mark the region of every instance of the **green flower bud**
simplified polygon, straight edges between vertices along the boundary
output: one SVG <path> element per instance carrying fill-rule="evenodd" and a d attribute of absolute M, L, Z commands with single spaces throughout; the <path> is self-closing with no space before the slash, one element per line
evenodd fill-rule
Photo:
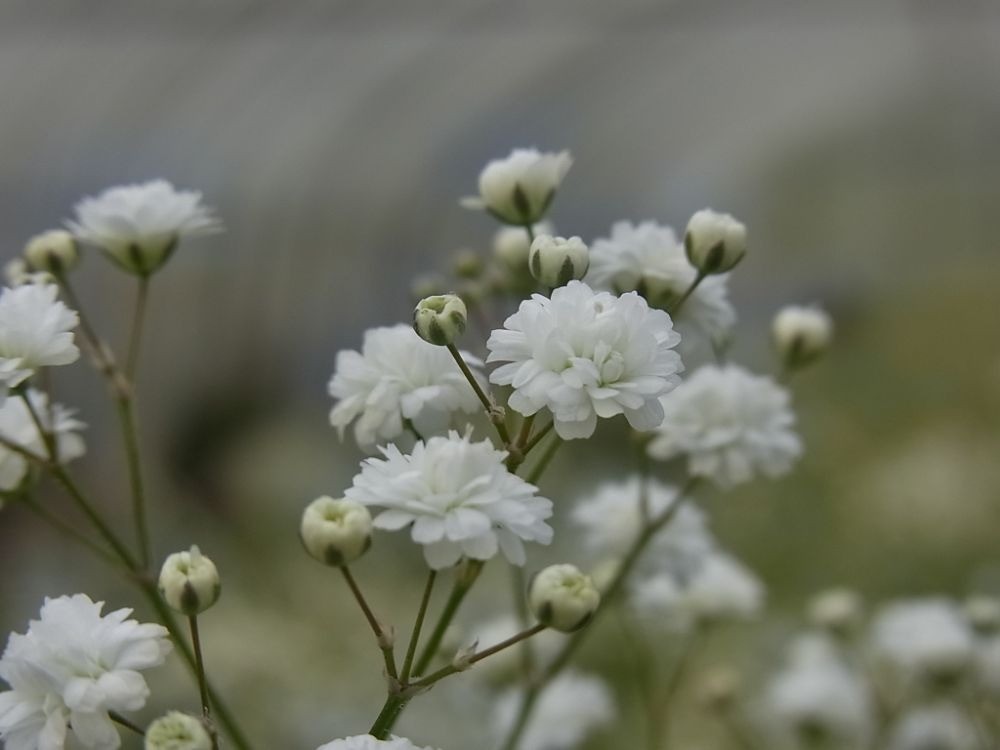
<path fill-rule="evenodd" d="M 349 564 L 365 553 L 370 546 L 373 525 L 370 513 L 365 506 L 355 501 L 344 499 L 335 500 L 327 495 L 313 501 L 303 513 L 300 529 L 301 538 L 308 553 L 317 560 L 325 564 L 338 567 Z"/>
<path fill-rule="evenodd" d="M 538 282 L 547 287 L 554 288 L 566 285 L 571 280 L 583 278 L 589 267 L 589 251 L 585 243 L 578 237 L 564 238 L 547 235 L 538 235 L 531 245 L 529 255 L 529 266 L 531 273 Z"/>
<path fill-rule="evenodd" d="M 172 711 L 152 722 L 146 732 L 144 750 L 211 750 L 212 746 L 211 738 L 203 723 L 195 717 L 180 712 Z"/>
<path fill-rule="evenodd" d="M 419 302 L 415 309 L 413 322 L 414 328 L 420 337 L 429 343 L 440 346 L 450 345 L 464 332 L 467 322 L 467 308 L 461 298 L 453 294 L 444 294 L 425 298 Z"/>
<path fill-rule="evenodd" d="M 220 595 L 221 585 L 218 571 L 212 560 L 201 554 L 198 546 L 192 546 L 189 551 L 171 554 L 164 563 L 159 578 L 159 590 L 166 603 L 173 609 L 189 617 L 204 611 L 213 605 Z"/>
<path fill-rule="evenodd" d="M 538 573 L 531 582 L 528 595 L 529 605 L 538 621 L 555 630 L 569 632 L 580 629 L 590 620 L 600 603 L 600 593 L 590 577 L 584 574 L 573 565 L 562 564 L 547 567 Z"/>
<path fill-rule="evenodd" d="M 710 209 L 705 209 L 695 213 L 689 221 L 685 236 L 685 248 L 689 262 L 703 274 L 707 275 L 724 273 L 732 269 L 745 256 L 747 249 L 747 232 L 745 226 L 730 215 L 716 212 Z"/>

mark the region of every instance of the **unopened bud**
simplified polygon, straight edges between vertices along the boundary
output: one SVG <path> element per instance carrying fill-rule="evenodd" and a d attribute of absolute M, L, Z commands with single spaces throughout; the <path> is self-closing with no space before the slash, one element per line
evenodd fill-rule
<path fill-rule="evenodd" d="M 467 279 L 475 279 L 481 276 L 484 270 L 485 265 L 482 259 L 475 251 L 466 249 L 460 251 L 454 256 L 453 263 L 453 271 L 457 277 Z"/>
<path fill-rule="evenodd" d="M 689 221 L 685 236 L 685 248 L 689 262 L 705 275 L 726 273 L 742 260 L 747 250 L 747 231 L 743 224 L 730 215 L 708 209 L 704 209 L 695 213 Z"/>
<path fill-rule="evenodd" d="M 501 228 L 494 234 L 493 243 L 493 250 L 494 256 L 507 271 L 516 274 L 528 274 L 528 260 L 532 239 L 524 227 L 506 226 Z M 543 234 L 552 234 L 554 230 L 550 222 L 541 222 L 533 227 L 533 232 L 535 236 Z"/>
<path fill-rule="evenodd" d="M 446 294 L 428 297 L 420 301 L 414 311 L 413 325 L 419 336 L 427 342 L 440 346 L 450 345 L 464 332 L 467 322 L 467 308 L 461 298 L 453 294 Z"/>
<path fill-rule="evenodd" d="M 590 577 L 584 574 L 575 566 L 567 564 L 548 566 L 538 573 L 531 582 L 528 596 L 530 608 L 538 621 L 547 626 L 563 632 L 570 632 L 580 629 L 590 620 L 600 603 L 600 594 Z"/>
<path fill-rule="evenodd" d="M 547 287 L 554 288 L 566 285 L 571 280 L 582 279 L 587 272 L 590 263 L 588 246 L 578 237 L 565 238 L 539 234 L 531 244 L 529 254 L 529 266 L 531 273 L 538 282 Z"/>
<path fill-rule="evenodd" d="M 1000 633 L 1000 597 L 979 594 L 972 596 L 965 602 L 964 609 L 966 617 L 971 627 L 978 633 L 982 635 L 994 635 Z"/>
<path fill-rule="evenodd" d="M 212 750 L 212 740 L 202 721 L 192 716 L 179 712 L 173 711 L 157 719 L 150 724 L 145 734 L 145 750 Z"/>
<path fill-rule="evenodd" d="M 159 590 L 166 603 L 173 609 L 190 617 L 210 608 L 217 600 L 220 594 L 221 586 L 218 570 L 212 560 L 201 554 L 198 546 L 192 546 L 189 551 L 171 554 L 164 563 L 159 578 Z"/>
<path fill-rule="evenodd" d="M 70 271 L 77 263 L 79 259 L 79 249 L 75 238 L 70 232 L 57 229 L 45 232 L 33 237 L 27 242 L 24 252 L 25 259 L 33 270 L 39 272 L 45 271 L 57 275 Z"/>
<path fill-rule="evenodd" d="M 795 306 L 786 306 L 777 313 L 772 324 L 772 334 L 775 346 L 786 368 L 795 369 L 809 364 L 824 354 L 830 346 L 833 332 L 833 324 L 829 314 L 817 307 Z"/>
<path fill-rule="evenodd" d="M 365 553 L 370 546 L 373 525 L 371 515 L 367 507 L 355 501 L 322 496 L 311 503 L 303 513 L 300 530 L 302 541 L 308 553 L 317 560 L 325 564 L 338 567 L 349 564 Z"/>
<path fill-rule="evenodd" d="M 863 609 L 862 599 L 858 593 L 852 590 L 844 588 L 835 588 L 818 594 L 810 603 L 808 615 L 810 620 L 814 625 L 839 637 L 845 637 L 854 634 L 862 625 Z"/>

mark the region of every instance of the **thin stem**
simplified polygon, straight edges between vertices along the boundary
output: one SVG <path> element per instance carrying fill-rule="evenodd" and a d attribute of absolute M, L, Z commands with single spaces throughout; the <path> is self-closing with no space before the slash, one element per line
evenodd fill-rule
<path fill-rule="evenodd" d="M 623 636 L 622 643 L 632 662 L 632 669 L 635 675 L 634 683 L 645 713 L 647 746 L 649 750 L 658 750 L 660 738 L 662 734 L 661 723 L 661 707 L 657 697 L 656 684 L 657 660 L 640 633 L 632 626 L 624 614 L 620 613 L 617 619 Z"/>
<path fill-rule="evenodd" d="M 429 573 L 414 624 L 400 676 L 400 682 L 405 686 L 409 680 L 418 643 L 436 578 L 438 572 L 432 569 Z"/>
<path fill-rule="evenodd" d="M 695 278 L 677 301 L 672 305 L 668 311 L 671 316 L 676 316 L 682 306 L 707 276 L 703 271 L 699 270 Z"/>
<path fill-rule="evenodd" d="M 408 703 L 412 696 L 405 696 L 399 692 L 388 696 L 382 709 L 369 731 L 370 735 L 379 740 L 386 739 L 392 727 Z"/>
<path fill-rule="evenodd" d="M 140 727 L 129 720 L 117 712 L 111 710 L 108 715 L 111 720 L 116 723 L 143 737 L 145 736 L 145 731 Z"/>
<path fill-rule="evenodd" d="M 551 421 L 543 427 L 537 432 L 524 444 L 523 451 L 524 456 L 527 456 L 533 448 L 537 446 L 545 436 L 547 436 L 554 427 L 555 422 Z"/>
<path fill-rule="evenodd" d="M 454 344 L 449 344 L 447 348 L 470 384 L 484 408 L 488 417 L 495 427 L 500 438 L 505 446 L 509 446 L 511 442 L 510 435 L 505 422 L 503 410 L 494 403 L 491 398 L 483 389 L 461 354 Z"/>
<path fill-rule="evenodd" d="M 80 323 L 79 330 L 92 358 L 95 368 L 105 376 L 116 391 L 127 389 L 128 385 L 116 366 L 110 353 L 97 334 L 71 284 L 67 275 L 61 273 L 57 278 L 67 302 L 77 313 Z"/>
<path fill-rule="evenodd" d="M 139 555 L 143 569 L 148 569 L 152 558 L 150 538 L 147 519 L 144 482 L 142 472 L 140 450 L 133 399 L 131 394 L 126 395 L 122 394 L 116 398 L 117 411 L 124 441 L 132 499 L 134 527 L 139 549 Z"/>
<path fill-rule="evenodd" d="M 514 723 L 508 732 L 507 738 L 503 746 L 503 750 L 516 750 L 518 744 L 527 726 L 528 721 L 535 705 L 541 694 L 541 689 L 537 686 L 532 686 L 523 694 L 520 707 Z"/>
<path fill-rule="evenodd" d="M 126 359 L 125 375 L 130 382 L 134 383 L 137 368 L 146 311 L 148 304 L 150 282 L 148 276 L 140 276 L 138 283 L 133 319 Z"/>
<path fill-rule="evenodd" d="M 522 629 L 526 629 L 530 623 L 526 594 L 526 585 L 523 568 L 510 564 L 509 568 L 511 576 L 512 592 L 514 607 L 518 622 Z M 534 671 L 534 653 L 529 640 L 524 640 L 521 645 L 521 664 L 524 681 L 529 681 Z"/>
<path fill-rule="evenodd" d="M 120 561 L 114 555 L 94 541 L 80 532 L 73 526 L 63 521 L 57 516 L 51 513 L 42 505 L 29 495 L 25 494 L 20 499 L 28 508 L 62 534 L 86 547 L 103 560 L 114 567 Z"/>
<path fill-rule="evenodd" d="M 437 653 L 444 635 L 467 594 L 477 580 L 483 565 L 482 561 L 468 560 L 464 563 L 465 569 L 460 571 L 456 577 L 452 590 L 432 633 L 417 659 L 414 671 L 417 675 L 425 673 Z"/>
<path fill-rule="evenodd" d="M 527 223 L 523 225 L 529 239 L 529 244 L 533 243 L 536 236 L 533 227 L 531 223 Z"/>
<path fill-rule="evenodd" d="M 190 615 L 188 619 L 192 644 L 194 652 L 196 665 L 196 675 L 198 683 L 203 717 L 211 736 L 213 750 L 218 750 L 218 738 L 212 720 L 208 683 L 206 677 L 197 619 L 197 615 Z"/>
<path fill-rule="evenodd" d="M 549 465 L 563 441 L 557 436 L 547 447 L 531 471 L 525 479 L 530 484 L 536 484 Z"/>
<path fill-rule="evenodd" d="M 547 628 L 544 624 L 538 623 L 489 648 L 475 654 L 467 660 L 459 664 L 451 664 L 442 668 L 422 679 L 414 683 L 409 687 L 421 689 L 429 687 L 444 678 L 468 668 L 482 660 L 494 655 L 539 633 Z"/>
<path fill-rule="evenodd" d="M 508 456 L 505 463 L 507 468 L 511 473 L 516 472 L 517 469 L 524 460 L 526 454 L 524 448 L 529 440 L 532 428 L 536 415 L 532 414 L 523 418 L 519 432 L 517 437 L 512 444 L 508 446 Z"/>
<path fill-rule="evenodd" d="M 352 593 L 374 634 L 379 647 L 383 654 L 387 675 L 394 680 L 398 679 L 391 634 L 387 631 L 374 614 L 352 574 L 347 566 L 342 566 L 340 569 Z"/>

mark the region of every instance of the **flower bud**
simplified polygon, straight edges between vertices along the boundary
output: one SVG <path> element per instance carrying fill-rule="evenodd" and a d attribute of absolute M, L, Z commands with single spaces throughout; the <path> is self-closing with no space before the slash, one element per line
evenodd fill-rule
<path fill-rule="evenodd" d="M 455 275 L 460 278 L 467 279 L 476 279 L 480 277 L 485 269 L 485 265 L 482 259 L 475 251 L 466 249 L 458 252 L 453 259 L 453 270 Z"/>
<path fill-rule="evenodd" d="M 335 500 L 327 495 L 313 501 L 303 513 L 300 530 L 302 541 L 308 553 L 322 563 L 337 567 L 349 564 L 365 553 L 370 546 L 373 525 L 371 515 L 365 506 L 355 501 L 344 499 Z"/>
<path fill-rule="evenodd" d="M 145 750 L 211 750 L 212 746 L 211 738 L 202 721 L 192 716 L 180 712 L 172 711 L 152 722 L 146 731 L 145 738 Z"/>
<path fill-rule="evenodd" d="M 485 209 L 502 222 L 523 226 L 536 223 L 544 215 L 565 175 L 572 164 L 572 159 L 567 151 L 556 153 L 542 153 L 535 149 L 516 149 L 505 159 L 492 160 L 482 171 L 479 178 L 479 196 L 463 199 L 462 205 L 468 208 Z"/>
<path fill-rule="evenodd" d="M 965 602 L 964 609 L 965 615 L 971 627 L 978 633 L 985 636 L 1000 634 L 1000 598 L 993 596 L 979 594 L 971 597 Z"/>
<path fill-rule="evenodd" d="M 512 273 L 519 273 L 528 274 L 528 260 L 532 239 L 524 227 L 506 226 L 501 228 L 494 234 L 493 243 L 493 254 L 503 268 Z M 534 237 L 543 234 L 552 234 L 555 230 L 550 222 L 546 221 L 533 226 Z"/>
<path fill-rule="evenodd" d="M 77 263 L 79 259 L 79 251 L 76 240 L 70 232 L 56 229 L 48 231 L 32 237 L 27 243 L 24 252 L 25 259 L 33 270 L 39 272 L 43 271 L 58 275 L 70 271 Z"/>
<path fill-rule="evenodd" d="M 467 308 L 461 298 L 453 294 L 447 294 L 428 297 L 421 300 L 415 308 L 413 322 L 414 328 L 420 337 L 429 343 L 441 346 L 451 345 L 464 332 L 467 321 Z"/>
<path fill-rule="evenodd" d="M 833 325 L 830 316 L 819 307 L 786 306 L 777 313 L 772 324 L 772 335 L 776 349 L 787 369 L 795 369 L 809 364 L 820 357 L 829 347 L 832 339 Z"/>
<path fill-rule="evenodd" d="M 747 249 L 747 234 L 745 226 L 730 215 L 716 212 L 710 209 L 704 209 L 695 213 L 689 221 L 685 236 L 685 248 L 689 262 L 704 275 L 725 273 L 733 268 L 745 256 Z"/>
<path fill-rule="evenodd" d="M 538 282 L 550 288 L 554 288 L 566 285 L 571 280 L 583 278 L 589 267 L 589 250 L 581 238 L 575 236 L 568 239 L 539 234 L 531 244 L 529 254 L 529 266 L 531 273 Z"/>
<path fill-rule="evenodd" d="M 563 632 L 571 632 L 584 626 L 590 620 L 600 603 L 600 595 L 592 580 L 573 565 L 562 564 L 547 567 L 538 573 L 530 583 L 528 597 L 530 607 L 536 618 L 544 625 Z"/>
<path fill-rule="evenodd" d="M 198 546 L 192 546 L 189 551 L 171 554 L 164 563 L 159 576 L 159 590 L 166 603 L 173 609 L 190 617 L 210 608 L 219 598 L 221 587 L 219 573 L 214 563 L 207 557 L 201 554 Z"/>
<path fill-rule="evenodd" d="M 835 588 L 821 593 L 814 597 L 809 606 L 809 619 L 814 625 L 839 637 L 843 637 L 855 634 L 862 624 L 863 608 L 861 597 L 857 592 L 844 588 Z"/>

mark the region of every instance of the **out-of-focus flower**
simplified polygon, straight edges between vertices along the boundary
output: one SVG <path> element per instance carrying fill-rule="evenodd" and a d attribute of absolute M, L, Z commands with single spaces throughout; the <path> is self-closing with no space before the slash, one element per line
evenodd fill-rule
<path fill-rule="evenodd" d="M 95 197 L 86 197 L 75 206 L 76 219 L 67 222 L 67 226 L 78 238 L 101 249 L 123 270 L 146 277 L 160 268 L 170 257 L 182 238 L 211 234 L 221 230 L 221 223 L 202 202 L 202 193 L 194 191 L 178 191 L 167 181 L 160 179 L 144 183 L 112 187 Z"/>
<path fill-rule="evenodd" d="M 432 569 L 442 569 L 456 564 L 463 555 L 476 560 L 491 559 L 500 549 L 511 563 L 522 566 L 525 561 L 524 541 L 548 544 L 552 538 L 552 528 L 544 521 L 552 515 L 552 501 L 536 495 L 537 488 L 508 471 L 504 465 L 506 453 L 495 449 L 489 441 L 472 442 L 469 436 L 451 432 L 447 437 L 436 437 L 416 444 L 411 455 L 403 454 L 394 444 L 381 449 L 385 459 L 368 458 L 346 494 L 347 499 L 385 509 L 373 519 L 376 528 L 394 531 L 410 526 L 413 542 L 423 545 L 425 558 Z"/>
<path fill-rule="evenodd" d="M 787 369 L 796 369 L 809 364 L 824 354 L 830 346 L 833 334 L 833 322 L 828 313 L 817 307 L 796 306 L 792 305 L 782 308 L 776 315 L 772 324 L 772 337 L 779 356 Z"/>
<path fill-rule="evenodd" d="M 525 228 L 518 226 L 504 226 L 497 230 L 493 238 L 493 254 L 505 270 L 518 276 L 529 275 L 528 265 L 531 242 L 531 238 Z M 553 234 L 555 230 L 551 222 L 542 222 L 533 226 L 533 234 L 537 236 L 543 234 Z"/>
<path fill-rule="evenodd" d="M 75 239 L 71 233 L 61 229 L 57 229 L 44 232 L 29 239 L 25 247 L 24 256 L 33 271 L 58 275 L 72 270 L 79 261 L 79 250 Z"/>
<path fill-rule="evenodd" d="M 899 719 L 891 733 L 888 745 L 889 750 L 978 750 L 983 747 L 979 742 L 976 729 L 970 718 L 956 707 L 947 703 L 941 703 L 934 705 L 918 707 L 910 710 Z"/>
<path fill-rule="evenodd" d="M 635 292 L 616 297 L 606 292 L 596 293 L 583 282 L 574 281 L 554 291 L 550 299 L 538 294 L 522 302 L 517 312 L 506 320 L 503 329 L 493 331 L 486 345 L 490 352 L 487 362 L 507 362 L 491 373 L 491 382 L 515 388 L 508 405 L 527 417 L 546 407 L 552 411 L 556 433 L 564 439 L 587 438 L 595 432 L 597 419 L 623 414 L 636 430 L 652 430 L 662 422 L 662 408 L 658 399 L 677 385 L 682 364 L 674 348 L 680 339 L 666 313 L 651 309 Z"/>
<path fill-rule="evenodd" d="M 529 268 L 533 277 L 542 285 L 551 288 L 561 287 L 572 280 L 578 280 L 584 277 L 589 266 L 589 252 L 585 243 L 578 237 L 564 238 L 543 234 L 537 236 L 531 244 L 529 254 Z"/>
<path fill-rule="evenodd" d="M 745 256 L 747 249 L 747 232 L 745 226 L 730 215 L 704 208 L 692 215 L 687 226 L 684 243 L 688 260 L 703 274 L 707 275 L 724 273 L 730 270 Z"/>
<path fill-rule="evenodd" d="M 146 731 L 145 740 L 145 750 L 212 750 L 212 742 L 209 734 L 201 720 L 193 716 L 176 711 L 172 711 L 152 722 Z"/>
<path fill-rule="evenodd" d="M 653 307 L 667 311 L 677 303 L 695 280 L 698 271 L 688 261 L 683 246 L 672 228 L 650 221 L 637 224 L 622 220 L 613 224 L 609 238 L 596 238 L 591 247 L 591 266 L 585 280 L 596 288 L 607 289 L 619 294 L 636 291 Z M 691 294 L 673 317 L 674 325 L 681 338 L 678 350 L 685 361 L 711 355 L 713 347 L 727 341 L 737 316 L 728 299 L 728 277 L 719 275 L 705 278 Z"/>
<path fill-rule="evenodd" d="M 359 558 L 370 547 L 373 524 L 370 513 L 364 505 L 354 501 L 323 496 L 313 501 L 304 511 L 300 526 L 300 534 L 304 545 L 309 554 L 317 560 L 328 565 L 344 566 Z"/>
<path fill-rule="evenodd" d="M 594 731 L 612 722 L 616 715 L 616 708 L 610 691 L 604 682 L 597 678 L 568 670 L 551 682 L 541 693 L 518 746 L 522 750 L 571 750 L 578 747 Z M 499 738 L 505 737 L 514 721 L 521 704 L 521 691 L 516 689 L 502 695 L 496 705 L 494 717 L 494 735 Z"/>
<path fill-rule="evenodd" d="M 78 315 L 57 299 L 58 289 L 55 285 L 30 283 L 14 288 L 4 288 L 0 295 L 0 380 L 10 388 L 19 385 L 40 367 L 70 364 L 78 359 L 79 351 L 75 344 L 72 330 L 79 322 Z"/>
<path fill-rule="evenodd" d="M 559 186 L 573 163 L 568 151 L 553 153 L 542 153 L 535 149 L 515 149 L 507 158 L 490 161 L 479 175 L 479 196 L 462 199 L 462 206 L 474 209 L 485 209 L 503 223 L 518 225 L 531 225 L 541 220 L 547 211 Z"/>
<path fill-rule="evenodd" d="M 590 620 L 600 603 L 600 594 L 590 577 L 584 574 L 575 566 L 567 564 L 560 564 L 547 567 L 535 575 L 530 584 L 528 594 L 529 605 L 538 621 L 558 631 L 569 632 L 580 629 Z"/>
<path fill-rule="evenodd" d="M 423 341 L 411 326 L 400 325 L 370 329 L 365 333 L 362 351 L 346 350 L 338 353 L 335 372 L 329 384 L 329 394 L 339 401 L 331 411 L 330 421 L 342 437 L 345 428 L 355 419 L 354 434 L 359 445 L 368 449 L 380 441 L 391 441 L 403 434 L 407 420 L 423 438 L 446 431 L 454 412 L 472 413 L 482 408 L 474 392 L 447 350 Z M 477 374 L 481 364 L 476 358 L 463 352 L 464 359 Z"/>
<path fill-rule="evenodd" d="M 421 300 L 415 308 L 413 321 L 414 329 L 422 340 L 437 346 L 446 346 L 452 344 L 465 331 L 468 315 L 466 305 L 459 296 L 452 294 L 429 296 Z"/>
<path fill-rule="evenodd" d="M 150 692 L 140 671 L 162 664 L 170 649 L 166 628 L 152 624 L 143 624 L 127 619 L 132 610 L 123 609 L 101 616 L 103 603 L 96 603 L 84 594 L 45 600 L 39 619 L 30 622 L 27 634 L 11 634 L 0 664 L 0 675 L 12 689 L 0 694 L 0 735 L 9 750 L 56 750 L 66 746 L 102 750 L 114 750 L 122 744 L 108 712 L 130 712 L 142 709 Z"/>
<path fill-rule="evenodd" d="M 927 598 L 901 601 L 887 605 L 877 615 L 872 626 L 872 646 L 878 658 L 905 680 L 914 680 L 935 685 L 950 685 L 962 675 L 970 665 L 974 644 L 972 631 L 955 603 L 943 598 Z"/>
<path fill-rule="evenodd" d="M 221 583 L 218 571 L 213 561 L 202 554 L 197 546 L 192 546 L 189 551 L 177 552 L 168 556 L 161 569 L 158 584 L 161 595 L 171 608 L 187 616 L 193 616 L 209 608 L 217 601 L 221 591 Z"/>
<path fill-rule="evenodd" d="M 989 636 L 1000 633 L 1000 597 L 982 594 L 970 596 L 963 605 L 964 614 L 972 629 L 979 635 Z"/>
<path fill-rule="evenodd" d="M 808 613 L 810 621 L 816 626 L 838 637 L 844 637 L 856 633 L 861 626 L 863 614 L 863 604 L 860 596 L 855 590 L 844 588 L 835 588 L 821 592 L 815 596 L 809 604 Z"/>
<path fill-rule="evenodd" d="M 47 394 L 29 388 L 27 395 L 35 413 L 44 428 L 54 439 L 58 461 L 64 463 L 82 457 L 85 452 L 85 444 L 79 432 L 86 425 L 74 418 L 74 412 L 58 404 L 49 405 Z M 27 406 L 21 398 L 9 398 L 0 407 L 0 434 L 4 439 L 45 460 L 49 459 L 44 440 Z M 23 481 L 29 470 L 29 460 L 20 453 L 0 444 L 0 491 L 10 491 L 16 489 Z"/>
<path fill-rule="evenodd" d="M 316 750 L 434 750 L 429 747 L 421 748 L 406 738 L 394 737 L 388 740 L 378 740 L 370 735 L 361 735 L 332 741 L 321 746 Z"/>
<path fill-rule="evenodd" d="M 757 474 L 774 477 L 787 473 L 802 451 L 801 441 L 792 429 L 795 420 L 788 392 L 768 377 L 755 375 L 735 365 L 719 366 L 708 365 L 700 368 L 679 386 L 661 399 L 665 416 L 656 436 L 649 444 L 649 454 L 656 459 L 667 459 L 679 455 L 687 455 L 689 471 L 692 475 L 706 477 L 725 489 L 749 480 Z"/>

